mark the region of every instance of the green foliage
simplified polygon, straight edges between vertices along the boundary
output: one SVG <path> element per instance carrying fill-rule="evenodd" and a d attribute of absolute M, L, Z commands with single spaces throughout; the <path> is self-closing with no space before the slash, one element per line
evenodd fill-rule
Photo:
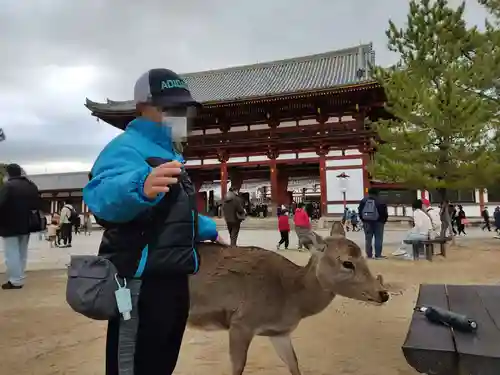
<path fill-rule="evenodd" d="M 465 4 L 456 9 L 451 8 L 446 0 L 437 0 L 432 3 L 428 0 L 412 1 L 405 29 L 399 29 L 390 21 L 387 33 L 389 49 L 398 53 L 400 57 L 397 65 L 389 68 L 375 67 L 373 73 L 384 88 L 387 96 L 387 110 L 394 116 L 394 120 L 379 121 L 374 125 L 384 143 L 378 145 L 372 172 L 375 177 L 390 182 L 402 183 L 415 188 L 440 189 L 456 189 L 487 186 L 498 169 L 492 149 L 491 137 L 496 126 L 495 115 L 496 104 L 484 99 L 472 88 L 471 61 L 466 54 L 473 54 L 484 40 L 483 35 L 475 28 L 468 28 L 463 17 Z"/>

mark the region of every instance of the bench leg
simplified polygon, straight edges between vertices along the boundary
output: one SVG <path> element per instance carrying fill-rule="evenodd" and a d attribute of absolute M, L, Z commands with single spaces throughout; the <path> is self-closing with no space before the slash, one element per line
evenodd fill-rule
<path fill-rule="evenodd" d="M 432 261 L 432 260 L 434 253 L 434 245 L 432 244 L 426 244 L 425 246 L 425 250 L 426 258 L 428 261 Z"/>
<path fill-rule="evenodd" d="M 412 245 L 413 255 L 413 259 L 418 261 L 419 257 L 420 244 L 416 243 L 413 243 Z"/>
<path fill-rule="evenodd" d="M 440 246 L 440 254 L 444 257 L 446 257 L 446 243 L 441 243 Z"/>

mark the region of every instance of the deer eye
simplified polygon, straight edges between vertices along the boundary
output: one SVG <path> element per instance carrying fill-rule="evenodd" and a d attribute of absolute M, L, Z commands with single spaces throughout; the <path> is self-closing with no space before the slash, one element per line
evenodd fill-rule
<path fill-rule="evenodd" d="M 343 261 L 342 264 L 343 267 L 347 269 L 354 270 L 355 270 L 355 268 L 354 264 L 350 261 Z"/>

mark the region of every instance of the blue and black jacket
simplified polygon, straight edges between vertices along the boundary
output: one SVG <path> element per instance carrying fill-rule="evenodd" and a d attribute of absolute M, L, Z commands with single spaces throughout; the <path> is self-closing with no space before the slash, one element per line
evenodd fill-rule
<path fill-rule="evenodd" d="M 195 247 L 197 242 L 217 239 L 216 223 L 211 219 L 198 214 L 196 208 L 195 191 L 187 173 L 183 170 L 178 183 L 172 186 L 169 192 L 151 200 L 144 195 L 143 188 L 145 180 L 154 167 L 168 161 L 175 160 L 183 162 L 182 156 L 174 151 L 171 139 L 166 128 L 146 119 L 138 118 L 129 123 L 124 133 L 118 136 L 107 145 L 96 160 L 91 172 L 91 178 L 83 192 L 84 200 L 97 220 L 105 229 L 99 250 L 99 254 L 107 257 L 114 263 L 122 277 L 170 277 L 176 274 L 189 274 L 196 273 L 199 267 L 199 257 Z"/>

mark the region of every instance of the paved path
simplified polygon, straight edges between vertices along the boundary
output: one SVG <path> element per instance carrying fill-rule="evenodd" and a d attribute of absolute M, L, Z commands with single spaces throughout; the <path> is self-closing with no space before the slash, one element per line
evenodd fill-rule
<path fill-rule="evenodd" d="M 64 268 L 67 263 L 71 254 L 93 254 L 97 252 L 102 233 L 101 231 L 96 231 L 90 236 L 77 235 L 74 239 L 72 248 L 49 248 L 47 242 L 43 240 L 39 240 L 37 235 L 33 235 L 30 241 L 28 269 L 51 269 Z M 279 233 L 274 230 L 241 230 L 239 238 L 239 245 L 251 245 L 258 246 L 269 249 L 275 249 L 276 244 L 279 239 Z M 398 230 L 390 230 L 385 232 L 384 245 L 388 248 L 386 252 L 391 251 L 401 242 L 405 235 L 406 231 Z M 493 237 L 494 233 L 483 232 L 476 228 L 470 229 L 466 238 L 458 238 L 457 241 L 465 241 L 469 239 L 489 238 Z M 348 237 L 354 241 L 363 248 L 364 241 L 362 232 L 348 233 Z M 4 272 L 3 241 L 0 241 L 0 272 Z M 291 241 L 290 248 L 294 250 L 297 246 L 297 239 L 294 233 L 291 233 Z M 324 230 L 317 231 L 322 235 L 327 235 L 328 231 Z M 227 231 L 221 231 L 222 235 L 229 239 Z"/>

